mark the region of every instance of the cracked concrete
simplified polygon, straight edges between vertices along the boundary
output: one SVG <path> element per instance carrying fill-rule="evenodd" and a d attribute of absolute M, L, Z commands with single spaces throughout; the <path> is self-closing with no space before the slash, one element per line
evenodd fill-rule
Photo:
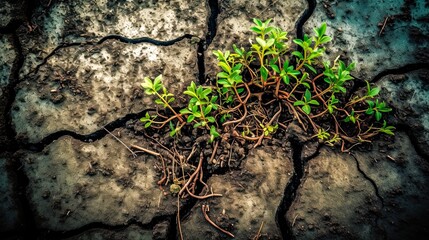
<path fill-rule="evenodd" d="M 22 219 L 20 219 L 20 207 L 17 202 L 18 194 L 17 195 L 16 177 L 13 171 L 9 171 L 12 169 L 12 159 L 10 155 L 0 156 L 0 203 L 1 201 L 0 210 L 1 214 L 0 215 L 0 229 L 3 231 L 14 231 L 20 227 L 20 223 Z"/>
<path fill-rule="evenodd" d="M 192 4 L 184 4 L 181 0 L 169 1 L 146 1 L 134 2 L 124 1 L 114 5 L 108 0 L 90 2 L 83 0 L 70 2 L 60 2 L 53 4 L 47 9 L 43 6 L 36 9 L 35 18 L 31 20 L 38 27 L 30 33 L 24 25 L 18 31 L 22 43 L 24 55 L 26 56 L 24 66 L 21 71 L 21 78 L 23 78 L 53 50 L 62 43 L 71 43 L 97 40 L 108 35 L 121 35 L 128 38 L 149 37 L 160 41 L 174 39 L 186 34 L 190 34 L 202 38 L 206 35 L 208 14 L 206 4 L 204 0 L 193 1 Z"/>
<path fill-rule="evenodd" d="M 136 113 L 149 108 L 154 108 L 151 98 L 145 97 L 140 85 L 144 77 L 154 78 L 163 73 L 163 81 L 170 91 L 177 96 L 184 91 L 191 81 L 195 81 L 197 73 L 196 54 L 196 46 L 186 39 L 171 46 L 156 46 L 150 43 L 128 44 L 113 40 L 109 40 L 99 45 L 93 46 L 75 46 L 61 49 L 42 66 L 37 73 L 17 86 L 18 90 L 12 113 L 15 130 L 20 138 L 33 142 L 37 142 L 50 134 L 62 130 L 68 130 L 83 134 L 89 134 L 118 118 L 122 117 L 129 113 Z M 178 100 L 184 100 L 178 96 Z"/>
<path fill-rule="evenodd" d="M 318 156 L 310 160 L 305 170 L 305 179 L 301 184 L 300 188 L 293 204 L 287 213 L 287 217 L 292 224 L 294 233 L 297 239 L 346 239 L 350 238 L 363 239 L 372 239 L 380 237 L 376 230 L 374 220 L 381 207 L 370 183 L 362 177 L 358 170 L 354 159 L 346 154 L 340 154 L 328 148 L 322 147 Z"/>
<path fill-rule="evenodd" d="M 27 195 L 34 215 L 37 229 L 50 229 L 54 231 L 68 231 L 80 228 L 94 222 L 101 223 L 112 226 L 125 224 L 132 219 L 144 224 L 148 224 L 156 217 L 174 214 L 175 208 L 175 198 L 159 189 L 156 183 L 159 179 L 155 165 L 158 160 L 150 156 L 131 157 L 131 153 L 109 135 L 93 143 L 83 143 L 70 137 L 63 137 L 51 144 L 42 151 L 36 153 L 24 151 L 17 152 L 29 181 Z M 125 130 L 117 129 L 114 134 L 121 134 L 124 142 L 145 146 L 145 141 L 135 137 Z"/>
<path fill-rule="evenodd" d="M 412 146 L 409 138 L 404 132 L 397 132 L 394 143 L 388 144 L 384 142 L 377 142 L 371 152 L 355 154 L 360 164 L 362 169 L 370 178 L 374 180 L 385 203 L 385 206 L 380 213 L 379 225 L 384 231 L 387 239 L 409 239 L 429 235 L 429 224 L 427 220 L 429 213 L 428 204 L 429 206 L 428 186 L 429 164 L 427 160 L 420 157 Z"/>
<path fill-rule="evenodd" d="M 428 87 L 429 79 L 429 70 L 421 70 L 414 72 L 405 74 L 382 77 L 377 84 L 378 85 L 383 88 L 383 93 L 391 106 L 395 107 L 398 124 L 409 126 L 406 130 L 413 134 L 413 142 L 424 156 L 429 156 L 429 105 L 429 91 Z"/>
<path fill-rule="evenodd" d="M 356 0 L 348 1 L 324 0 L 318 0 L 317 7 L 313 15 L 306 24 L 306 32 L 311 34 L 314 26 L 318 26 L 321 22 L 326 22 L 328 26 L 326 33 L 334 38 L 332 42 L 326 47 L 329 49 L 329 60 L 333 61 L 339 54 L 344 58 L 357 63 L 355 72 L 356 76 L 366 80 L 369 80 L 384 69 L 393 69 L 401 66 L 407 63 L 429 61 L 429 56 L 426 52 L 429 47 L 429 29 L 428 18 L 429 6 L 422 1 L 409 1 L 385 0 L 380 2 Z M 387 16 L 388 17 L 387 24 L 380 35 L 381 28 Z"/>

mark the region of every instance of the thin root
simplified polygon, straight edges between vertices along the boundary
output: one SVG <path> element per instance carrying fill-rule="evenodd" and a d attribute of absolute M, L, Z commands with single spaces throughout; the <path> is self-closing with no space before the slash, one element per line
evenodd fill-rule
<path fill-rule="evenodd" d="M 214 223 L 209 217 L 207 213 L 208 211 L 209 213 L 209 206 L 203 204 L 202 207 L 202 212 L 204 216 L 207 221 L 208 222 L 217 229 L 224 233 L 233 238 L 236 237 L 233 234 L 228 231 L 223 229 Z"/>

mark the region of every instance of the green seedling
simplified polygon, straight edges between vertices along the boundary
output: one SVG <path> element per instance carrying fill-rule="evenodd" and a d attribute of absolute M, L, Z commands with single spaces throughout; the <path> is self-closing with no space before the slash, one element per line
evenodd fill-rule
<path fill-rule="evenodd" d="M 317 106 L 320 105 L 318 101 L 313 99 L 310 98 L 312 98 L 311 93 L 307 88 L 306 90 L 302 100 L 295 101 L 293 105 L 296 106 L 301 106 L 302 109 L 307 115 L 310 114 L 311 110 L 311 106 L 309 105 L 313 105 Z"/>
<path fill-rule="evenodd" d="M 155 122 L 161 116 L 146 114 L 140 119 L 147 127 L 168 122 L 171 136 L 176 136 L 186 123 L 202 130 L 210 136 L 209 143 L 220 137 L 219 132 L 229 132 L 248 141 L 257 141 L 257 146 L 264 137 L 274 134 L 279 126 L 286 126 L 278 121 L 279 117 L 298 120 L 304 130 L 308 130 L 308 125 L 312 127 L 314 134 L 320 141 L 332 146 L 340 142 L 354 143 L 367 141 L 378 133 L 393 134 L 394 127 L 388 126 L 386 122 L 381 123 L 383 115 L 392 110 L 387 104 L 377 98 L 381 89 L 377 87 L 372 87 L 367 81 L 366 95 L 360 96 L 346 94 L 352 84 L 348 83 L 354 80 L 351 73 L 355 67 L 355 63 L 345 63 L 338 58 L 332 62 L 323 63 L 324 68 L 320 69 L 321 59 L 325 52 L 325 45 L 333 39 L 326 34 L 327 28 L 325 23 L 314 29 L 312 36 L 306 35 L 301 39 L 293 39 L 294 46 L 288 46 L 287 32 L 277 27 L 271 25 L 271 20 L 252 19 L 255 25 L 250 30 L 256 35 L 251 42 L 251 47 L 247 49 L 233 44 L 233 49 L 224 51 L 216 50 L 212 53 L 218 59 L 219 72 L 214 86 L 197 86 L 193 81 L 183 93 L 190 97 L 187 106 L 176 113 L 171 105 L 175 98 L 162 84 L 161 75 L 152 80 L 146 77 L 142 85 L 147 94 L 157 96 L 154 102 L 176 114 L 163 122 Z M 274 112 L 269 103 L 279 103 L 278 112 Z M 320 126 L 324 126 L 333 130 L 327 131 Z M 297 45 L 299 50 L 294 51 Z"/>
<path fill-rule="evenodd" d="M 156 95 L 157 97 L 156 101 L 154 102 L 160 105 L 161 105 L 165 108 L 169 108 L 173 113 L 175 113 L 174 109 L 171 107 L 170 103 L 174 101 L 175 99 L 173 94 L 168 92 L 165 86 L 163 85 L 162 80 L 162 75 L 158 75 L 153 81 L 149 78 L 145 76 L 144 81 L 141 85 L 143 89 L 144 89 L 146 94 L 151 95 Z"/>
<path fill-rule="evenodd" d="M 375 102 L 370 100 L 365 101 L 368 103 L 368 108 L 365 112 L 366 114 L 371 115 L 375 115 L 376 120 L 379 121 L 380 121 L 382 117 L 382 113 L 386 113 L 392 111 L 392 109 L 388 107 L 388 106 L 384 101 L 380 103 L 378 99 L 376 99 Z"/>

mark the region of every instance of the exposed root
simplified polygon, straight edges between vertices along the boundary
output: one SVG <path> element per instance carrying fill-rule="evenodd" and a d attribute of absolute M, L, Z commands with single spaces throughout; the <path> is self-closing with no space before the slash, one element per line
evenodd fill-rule
<path fill-rule="evenodd" d="M 258 240 L 260 238 L 262 229 L 263 229 L 264 223 L 264 221 L 262 221 L 259 229 L 257 233 L 253 238 L 253 240 Z"/>
<path fill-rule="evenodd" d="M 233 234 L 228 231 L 224 229 L 223 229 L 214 223 L 209 217 L 207 213 L 208 211 L 209 213 L 209 205 L 204 205 L 203 203 L 202 208 L 202 212 L 207 222 L 208 222 L 214 227 L 220 231 L 233 238 L 236 237 Z"/>

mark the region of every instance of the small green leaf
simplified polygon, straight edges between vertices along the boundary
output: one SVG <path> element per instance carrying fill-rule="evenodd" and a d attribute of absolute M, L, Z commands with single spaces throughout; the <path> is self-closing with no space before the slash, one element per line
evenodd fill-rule
<path fill-rule="evenodd" d="M 306 105 L 305 104 L 305 102 L 301 100 L 296 100 L 298 101 L 295 101 L 293 105 L 296 106 Z"/>
<path fill-rule="evenodd" d="M 307 115 L 310 114 L 311 110 L 311 107 L 309 105 L 306 105 L 302 106 L 302 109 Z"/>
<path fill-rule="evenodd" d="M 311 99 L 311 93 L 307 88 L 304 95 L 305 101 L 305 102 L 309 102 Z"/>
<path fill-rule="evenodd" d="M 271 64 L 270 66 L 276 73 L 280 73 L 280 70 L 278 66 L 274 64 Z"/>
<path fill-rule="evenodd" d="M 193 113 L 189 110 L 185 108 L 186 109 L 181 109 L 180 112 L 182 114 L 191 114 Z"/>
<path fill-rule="evenodd" d="M 331 41 L 333 39 L 331 37 L 327 36 L 323 36 L 320 40 L 320 44 L 323 44 Z"/>
<path fill-rule="evenodd" d="M 225 72 L 221 72 L 217 74 L 217 77 L 220 78 L 228 78 L 229 76 L 229 74 Z"/>
<path fill-rule="evenodd" d="M 311 100 L 307 103 L 314 105 L 320 105 L 318 101 L 313 99 L 314 100 Z"/>
<path fill-rule="evenodd" d="M 189 115 L 187 119 L 188 124 L 189 123 L 192 122 L 195 118 L 195 116 L 193 115 Z"/>
<path fill-rule="evenodd" d="M 258 26 L 262 26 L 262 23 L 260 19 L 254 18 L 253 17 L 253 22 Z"/>
<path fill-rule="evenodd" d="M 293 51 L 295 52 L 292 52 L 292 56 L 293 55 L 299 58 L 299 60 L 303 60 L 304 58 L 301 52 L 297 51 Z"/>
<path fill-rule="evenodd" d="M 308 64 L 304 64 L 307 68 L 315 74 L 317 74 L 317 72 L 315 68 Z"/>
<path fill-rule="evenodd" d="M 380 121 L 382 117 L 382 113 L 377 111 L 375 113 L 375 117 L 377 121 Z"/>
<path fill-rule="evenodd" d="M 216 121 L 214 117 L 210 116 L 208 118 L 207 116 L 207 121 L 211 123 L 214 123 Z"/>
<path fill-rule="evenodd" d="M 275 40 L 271 38 L 267 40 L 269 41 L 266 42 L 266 48 L 272 47 L 271 46 L 274 44 Z"/>
<path fill-rule="evenodd" d="M 267 43 L 266 42 L 266 41 L 258 37 L 257 36 L 256 40 L 258 43 L 262 48 L 266 48 Z"/>

